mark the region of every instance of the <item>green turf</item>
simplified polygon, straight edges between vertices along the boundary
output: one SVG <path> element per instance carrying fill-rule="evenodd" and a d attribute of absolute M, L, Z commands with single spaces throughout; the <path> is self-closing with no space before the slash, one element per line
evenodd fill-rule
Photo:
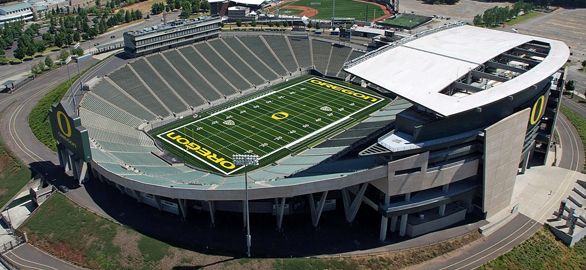
<path fill-rule="evenodd" d="M 260 156 L 261 166 L 268 164 L 302 148 L 315 143 L 339 129 L 356 123 L 362 118 L 385 104 L 387 100 L 374 94 L 364 92 L 316 78 L 310 78 L 272 91 L 246 98 L 211 112 L 190 121 L 182 120 L 181 125 L 173 124 L 150 133 L 168 150 L 188 162 L 202 169 L 226 175 L 245 172 L 241 168 L 233 164 L 231 157 L 235 154 L 255 154 Z"/>
<path fill-rule="evenodd" d="M 33 133 L 40 142 L 44 144 L 52 150 L 56 152 L 56 142 L 52 134 L 48 116 L 48 111 L 53 104 L 61 100 L 74 81 L 80 77 L 76 75 L 69 80 L 63 82 L 53 89 L 36 104 L 29 115 L 28 122 L 29 120 L 29 125 Z"/>
<path fill-rule="evenodd" d="M 569 248 L 559 241 L 555 239 L 555 237 L 547 228 L 543 228 L 530 238 L 507 253 L 488 263 L 478 268 L 482 270 L 507 269 L 585 269 L 586 265 L 586 240 L 579 241 L 573 248 Z"/>
<path fill-rule="evenodd" d="M 14 157 L 12 153 L 7 150 L 1 141 L 0 142 L 0 207 L 4 206 L 5 204 L 21 190 L 32 177 L 31 172 L 28 167 L 23 165 L 18 159 Z"/>
<path fill-rule="evenodd" d="M 379 23 L 380 24 L 392 27 L 408 29 L 412 29 L 432 19 L 429 17 L 419 15 L 411 14 L 400 14 L 395 17 L 391 19 L 388 19 L 383 22 Z"/>
<path fill-rule="evenodd" d="M 372 4 L 354 1 L 352 0 L 335 0 L 335 18 L 354 18 L 358 20 L 365 20 L 370 21 L 385 14 L 383 10 L 378 6 Z M 286 5 L 305 6 L 318 10 L 318 14 L 311 18 L 320 19 L 332 19 L 332 11 L 334 0 L 302 0 L 300 1 L 292 2 Z"/>
<path fill-rule="evenodd" d="M 562 105 L 561 107 L 561 111 L 570 121 L 575 127 L 581 139 L 583 145 L 586 146 L 586 119 L 585 119 L 568 107 Z M 586 164 L 583 164 L 583 170 L 585 170 L 586 172 Z"/>

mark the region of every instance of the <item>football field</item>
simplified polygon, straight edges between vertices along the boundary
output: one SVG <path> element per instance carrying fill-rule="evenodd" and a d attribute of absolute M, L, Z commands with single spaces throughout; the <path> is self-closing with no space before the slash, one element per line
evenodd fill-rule
<path fill-rule="evenodd" d="M 283 156 L 283 151 L 301 145 L 312 139 L 324 134 L 336 127 L 357 120 L 351 117 L 377 110 L 385 99 L 379 96 L 316 78 L 310 78 L 289 86 L 250 99 L 184 124 L 160 132 L 155 136 L 174 152 L 180 151 L 183 157 L 192 157 L 195 165 L 203 163 L 203 167 L 224 175 L 230 175 L 243 169 L 232 162 L 232 154 L 257 154 L 263 166 L 263 161 L 272 160 Z"/>

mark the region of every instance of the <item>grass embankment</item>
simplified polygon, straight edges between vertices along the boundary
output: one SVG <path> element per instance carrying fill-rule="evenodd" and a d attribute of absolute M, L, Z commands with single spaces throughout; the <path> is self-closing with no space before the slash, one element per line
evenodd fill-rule
<path fill-rule="evenodd" d="M 31 173 L 28 167 L 24 166 L 10 151 L 6 149 L 1 140 L 0 142 L 0 207 L 4 206 L 4 205 L 22 189 L 31 178 Z"/>
<path fill-rule="evenodd" d="M 33 133 L 38 140 L 54 151 L 56 151 L 56 142 L 54 139 L 52 134 L 48 116 L 48 112 L 52 105 L 53 104 L 61 100 L 71 85 L 80 76 L 76 75 L 70 80 L 62 83 L 52 90 L 37 103 L 31 112 L 28 119 L 29 125 Z"/>
<path fill-rule="evenodd" d="M 579 114 L 567 107 L 562 105 L 561 108 L 562 113 L 566 116 L 575 127 L 578 132 L 579 135 L 583 145 L 586 146 L 586 119 L 582 118 Z M 586 170 L 586 164 L 583 165 L 583 169 Z"/>
<path fill-rule="evenodd" d="M 59 257 L 91 269 L 155 269 L 162 268 L 160 264 L 163 259 L 172 255 L 171 248 L 168 244 L 148 237 L 98 216 L 74 204 L 62 194 L 56 193 L 49 198 L 24 224 L 21 229 L 28 234 L 31 243 Z"/>
<path fill-rule="evenodd" d="M 31 243 L 61 258 L 91 269 L 169 269 L 179 266 L 192 266 L 214 265 L 217 269 L 377 269 L 395 269 L 412 265 L 428 260 L 461 247 L 479 238 L 479 234 L 475 232 L 461 237 L 419 248 L 370 256 L 338 258 L 256 259 L 239 259 L 201 254 L 176 248 L 165 243 L 141 234 L 96 215 L 76 205 L 60 193 L 55 193 L 20 227 L 29 237 Z"/>
<path fill-rule="evenodd" d="M 576 244 L 572 249 L 568 247 L 556 239 L 554 235 L 546 228 L 543 228 L 530 238 L 520 245 L 514 248 L 509 252 L 503 255 L 479 268 L 483 270 L 502 269 L 585 269 L 586 265 L 586 240 L 582 240 Z"/>
<path fill-rule="evenodd" d="M 520 16 L 518 16 L 506 22 L 506 25 L 512 26 L 520 23 L 525 22 L 532 19 L 540 16 L 544 14 L 539 12 L 533 11 L 532 11 Z"/>

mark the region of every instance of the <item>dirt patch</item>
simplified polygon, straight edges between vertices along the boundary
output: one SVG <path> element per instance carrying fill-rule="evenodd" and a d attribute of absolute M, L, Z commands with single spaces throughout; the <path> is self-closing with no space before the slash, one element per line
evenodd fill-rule
<path fill-rule="evenodd" d="M 57 257 L 77 265 L 88 265 L 84 259 L 84 255 L 80 249 L 73 249 L 68 245 L 64 243 L 51 243 L 37 239 L 34 235 L 29 235 L 29 242 L 35 246 L 40 248 Z"/>
<path fill-rule="evenodd" d="M 148 0 L 150 1 L 138 2 L 137 3 L 130 5 L 126 6 L 121 9 L 126 10 L 139 10 L 144 14 L 142 15 L 146 16 L 146 14 L 150 14 L 152 4 L 161 2 L 165 2 L 165 0 Z"/>
<path fill-rule="evenodd" d="M 302 12 L 298 14 L 298 16 L 302 16 L 311 17 L 315 16 L 318 14 L 318 10 L 309 7 L 303 6 L 287 5 L 289 6 L 284 7 L 284 9 L 296 10 L 300 10 Z"/>
<path fill-rule="evenodd" d="M 112 242 L 116 246 L 120 247 L 121 253 L 121 257 L 120 262 L 121 266 L 128 268 L 132 268 L 132 267 L 142 263 L 142 256 L 138 247 L 138 241 L 140 237 L 138 234 L 131 234 L 126 230 L 122 229 L 118 229 L 117 233 Z"/>

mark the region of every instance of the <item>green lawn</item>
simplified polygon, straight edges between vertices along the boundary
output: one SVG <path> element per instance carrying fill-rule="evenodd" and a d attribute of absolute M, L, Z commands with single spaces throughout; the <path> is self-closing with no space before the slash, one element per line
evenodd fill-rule
<path fill-rule="evenodd" d="M 56 142 L 54 139 L 52 134 L 48 116 L 48 112 L 50 108 L 55 102 L 59 102 L 63 97 L 71 85 L 80 76 L 76 75 L 72 77 L 70 81 L 66 81 L 60 84 L 52 90 L 37 103 L 31 112 L 28 119 L 31 130 L 38 140 L 54 151 L 56 151 Z"/>
<path fill-rule="evenodd" d="M 412 29 L 432 19 L 429 17 L 419 15 L 411 14 L 400 14 L 395 17 L 390 19 L 388 19 L 384 21 L 385 22 L 378 23 L 383 25 L 392 27 L 408 29 Z"/>
<path fill-rule="evenodd" d="M 544 14 L 543 13 L 534 11 L 531 11 L 521 16 L 517 16 L 516 18 L 509 20 L 506 24 L 511 26 L 517 24 L 521 23 L 540 16 Z"/>
<path fill-rule="evenodd" d="M 572 249 L 568 247 L 559 241 L 555 239 L 555 237 L 547 228 L 543 228 L 529 239 L 509 252 L 486 264 L 478 269 L 484 270 L 501 269 L 585 269 L 586 263 L 586 240 L 579 241 Z"/>
<path fill-rule="evenodd" d="M 316 138 L 325 138 L 330 131 L 338 129 L 343 126 L 355 124 L 362 118 L 385 104 L 386 100 L 380 96 L 316 78 L 310 78 L 251 99 L 246 99 L 230 107 L 219 109 L 214 112 L 179 126 L 173 123 L 169 128 L 158 129 L 151 134 L 163 143 L 171 153 L 178 153 L 189 162 L 203 169 L 211 169 L 216 172 L 227 175 L 238 172 L 243 172 L 241 167 L 234 165 L 231 157 L 235 154 L 256 154 L 260 156 L 261 166 L 279 159 Z"/>
<path fill-rule="evenodd" d="M 349 0 L 338 0 L 334 2 L 336 6 L 335 13 L 335 18 L 354 18 L 358 20 L 365 20 L 370 21 L 385 14 L 379 6 L 371 4 Z M 292 2 L 286 5 L 305 6 L 318 10 L 318 14 L 312 18 L 319 19 L 331 19 L 334 0 L 302 0 L 300 1 Z"/>
<path fill-rule="evenodd" d="M 60 193 L 55 193 L 25 222 L 21 228 L 28 236 L 31 243 L 59 257 L 91 269 L 158 269 L 160 261 L 164 258 L 169 259 L 171 246 L 165 243 L 143 235 L 98 216 L 76 205 Z"/>
<path fill-rule="evenodd" d="M 24 165 L 6 149 L 2 142 L 0 140 L 0 207 L 4 206 L 4 205 L 22 189 L 31 178 L 31 172 L 28 167 Z"/>
<path fill-rule="evenodd" d="M 582 118 L 579 114 L 567 107 L 562 105 L 561 107 L 561 111 L 570 121 L 576 128 L 578 132 L 581 139 L 583 145 L 586 146 L 586 119 Z M 584 164 L 584 170 L 586 170 L 586 164 Z"/>

